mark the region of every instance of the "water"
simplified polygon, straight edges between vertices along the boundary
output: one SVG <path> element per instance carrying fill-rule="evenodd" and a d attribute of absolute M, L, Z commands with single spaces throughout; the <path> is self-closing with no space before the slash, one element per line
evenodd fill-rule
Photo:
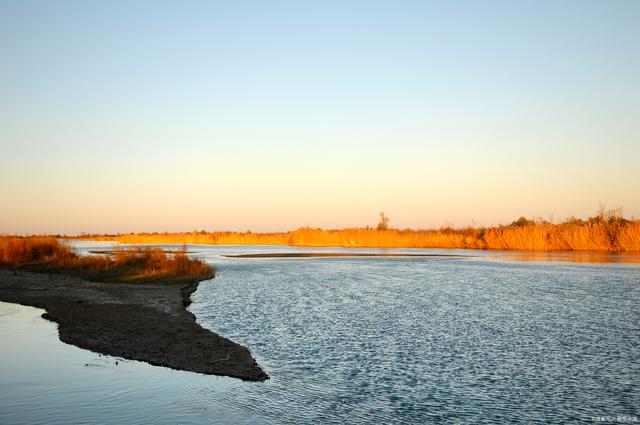
<path fill-rule="evenodd" d="M 386 250 L 382 252 L 472 253 L 473 258 L 326 258 L 232 259 L 222 255 L 255 252 L 332 251 L 326 248 L 190 246 L 195 255 L 218 266 L 218 278 L 203 283 L 193 297 L 192 310 L 202 325 L 247 346 L 272 379 L 261 383 L 249 383 L 227 378 L 180 372 L 129 361 L 115 365 L 115 360 L 60 343 L 55 336 L 55 325 L 38 319 L 36 310 L 4 304 L 0 308 L 0 423 L 126 422 L 131 423 L 333 423 L 353 422 L 452 423 L 569 423 L 608 417 L 640 417 L 640 266 L 613 255 L 611 263 L 572 263 L 566 256 L 529 259 L 480 251 Z M 83 251 L 106 245 L 84 243 L 76 245 Z M 14 323 L 23 323 L 22 333 L 18 334 Z"/>

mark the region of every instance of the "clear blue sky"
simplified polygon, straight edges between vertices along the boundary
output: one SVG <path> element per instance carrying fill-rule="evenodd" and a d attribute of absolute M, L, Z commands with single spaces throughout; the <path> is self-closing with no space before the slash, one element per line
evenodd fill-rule
<path fill-rule="evenodd" d="M 624 207 L 627 215 L 640 215 L 640 1 L 429 2 L 425 1 L 220 2 L 0 1 L 0 232 L 94 232 L 210 229 L 271 230 L 295 228 L 302 225 L 337 227 L 375 224 L 378 210 L 385 209 L 396 227 L 506 223 L 521 215 L 561 218 L 594 214 L 600 202 Z"/>

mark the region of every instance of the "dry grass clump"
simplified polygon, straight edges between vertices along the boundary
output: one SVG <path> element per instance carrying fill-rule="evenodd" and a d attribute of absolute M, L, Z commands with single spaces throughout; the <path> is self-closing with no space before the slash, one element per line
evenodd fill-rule
<path fill-rule="evenodd" d="M 600 210 L 599 214 L 586 220 L 579 219 L 572 217 L 559 224 L 552 224 L 543 220 L 535 221 L 522 217 L 508 226 L 502 226 L 485 229 L 483 237 L 488 249 L 548 251 L 640 251 L 640 221 L 624 219 L 620 210 Z"/>
<path fill-rule="evenodd" d="M 47 237 L 31 237 L 27 238 L 15 237 L 2 237 L 0 240 L 0 263 L 4 265 L 19 265 L 47 261 L 67 261 L 76 256 L 69 247 L 61 244 L 55 239 Z"/>
<path fill-rule="evenodd" d="M 173 254 L 166 254 L 160 250 L 155 250 L 138 248 L 133 250 L 116 250 L 113 256 L 101 255 L 81 256 L 77 254 L 67 245 L 51 237 L 0 237 L 0 266 L 24 269 L 34 271 L 75 275 L 95 281 L 126 282 L 167 282 L 176 283 L 203 279 L 213 277 L 214 273 L 213 268 L 200 260 L 188 258 L 185 249 Z"/>
<path fill-rule="evenodd" d="M 179 251 L 174 253 L 168 254 L 159 249 L 137 248 L 129 250 L 116 250 L 114 256 L 113 262 L 115 270 L 121 270 L 126 272 L 129 281 L 161 279 L 164 280 L 170 280 L 179 277 L 193 280 L 194 278 L 207 277 L 213 277 L 214 273 L 213 268 L 201 260 L 188 258 L 185 246 Z"/>
<path fill-rule="evenodd" d="M 629 251 L 640 251 L 640 222 L 632 222 L 621 228 L 617 234 L 616 239 L 619 247 L 624 247 L 624 250 Z"/>

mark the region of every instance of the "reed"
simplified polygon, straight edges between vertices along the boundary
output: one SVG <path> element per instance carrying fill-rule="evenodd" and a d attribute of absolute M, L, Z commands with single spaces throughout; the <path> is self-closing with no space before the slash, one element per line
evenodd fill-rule
<path fill-rule="evenodd" d="M 539 251 L 640 251 L 640 220 L 626 220 L 618 213 L 608 211 L 585 220 L 572 218 L 560 224 L 554 224 L 539 220 L 532 220 L 522 217 L 508 225 L 475 228 L 471 227 L 430 229 L 380 229 L 368 227 L 331 230 L 304 227 L 293 231 L 273 233 L 231 232 L 141 233 L 110 235 L 82 235 L 76 238 L 96 240 L 114 240 L 122 243 L 141 244 L 198 244 L 231 245 L 243 244 L 266 245 L 359 247 L 391 248 L 395 247 L 418 248 L 454 248 Z"/>
<path fill-rule="evenodd" d="M 116 250 L 114 255 L 99 255 L 81 256 L 75 253 L 70 246 L 52 237 L 0 237 L 0 265 L 8 268 L 29 270 L 39 272 L 58 273 L 78 276 L 91 280 L 103 282 L 134 282 L 177 283 L 214 277 L 214 269 L 200 260 L 189 258 L 185 249 L 172 254 L 166 254 L 160 250 L 138 248 L 131 250 Z"/>

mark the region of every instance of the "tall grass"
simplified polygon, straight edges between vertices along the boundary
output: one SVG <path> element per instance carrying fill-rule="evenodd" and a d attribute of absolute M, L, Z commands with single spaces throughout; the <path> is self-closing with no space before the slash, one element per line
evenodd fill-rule
<path fill-rule="evenodd" d="M 138 244 L 142 243 L 157 244 L 165 243 L 230 245 L 241 244 L 306 246 L 365 247 L 450 248 L 462 248 L 508 250 L 549 251 L 564 250 L 595 251 L 640 251 L 640 220 L 625 220 L 621 215 L 601 214 L 585 220 L 571 218 L 563 223 L 557 224 L 521 218 L 508 225 L 489 227 L 446 228 L 421 230 L 403 229 L 350 228 L 337 230 L 326 230 L 307 227 L 288 232 L 270 233 L 231 232 L 149 233 L 140 233 L 116 235 L 84 235 L 79 238 L 98 240 L 114 240 L 124 243 Z"/>
<path fill-rule="evenodd" d="M 202 261 L 188 258 L 185 249 L 173 254 L 168 255 L 160 250 L 142 249 L 126 250 L 116 250 L 113 256 L 103 255 L 79 256 L 68 245 L 50 237 L 0 237 L 0 266 L 45 272 L 75 275 L 97 281 L 130 282 L 178 282 L 201 279 L 214 276 L 213 268 Z"/>

